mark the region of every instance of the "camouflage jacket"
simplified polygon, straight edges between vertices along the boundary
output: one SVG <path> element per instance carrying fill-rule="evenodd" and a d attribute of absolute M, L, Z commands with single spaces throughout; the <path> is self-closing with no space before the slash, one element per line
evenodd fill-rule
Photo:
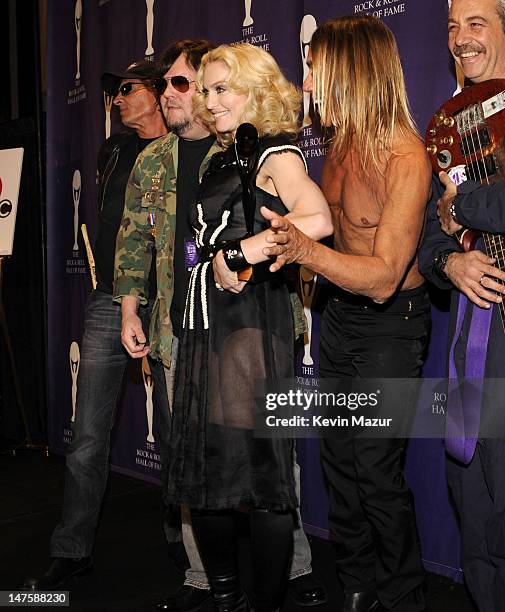
<path fill-rule="evenodd" d="M 179 137 L 171 133 L 150 143 L 138 157 L 129 178 L 125 196 L 125 206 L 116 244 L 114 291 L 114 301 L 120 302 L 124 295 L 138 296 L 142 305 L 147 303 L 148 280 L 153 250 L 156 254 L 157 295 L 152 311 L 149 336 L 152 357 L 160 360 L 169 368 L 173 336 L 170 315 L 170 310 L 173 294 L 173 258 L 176 216 L 176 185 Z M 200 166 L 200 180 L 212 155 L 221 148 L 214 143 Z"/>

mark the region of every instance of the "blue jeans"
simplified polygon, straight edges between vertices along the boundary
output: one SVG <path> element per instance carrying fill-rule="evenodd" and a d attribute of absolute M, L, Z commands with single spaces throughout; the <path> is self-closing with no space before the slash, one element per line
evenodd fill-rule
<path fill-rule="evenodd" d="M 80 351 L 81 358 L 77 384 L 76 416 L 73 425 L 73 439 L 67 450 L 64 497 L 61 521 L 54 530 L 50 545 L 51 557 L 78 558 L 91 555 L 95 537 L 95 533 L 109 472 L 110 433 L 115 421 L 118 398 L 128 358 L 121 342 L 121 306 L 113 302 L 110 294 L 95 290 L 90 295 L 85 311 L 84 334 Z M 158 427 L 168 420 L 159 418 L 159 413 L 169 414 L 165 389 L 155 392 L 154 405 Z M 143 319 L 143 326 L 147 331 L 148 308 L 141 308 L 139 314 Z M 167 439 L 167 434 L 159 430 L 159 440 Z"/>

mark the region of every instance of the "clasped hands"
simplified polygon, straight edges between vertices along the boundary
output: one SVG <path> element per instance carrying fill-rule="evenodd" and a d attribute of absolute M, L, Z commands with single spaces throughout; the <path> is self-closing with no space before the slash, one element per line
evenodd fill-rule
<path fill-rule="evenodd" d="M 295 262 L 303 263 L 312 251 L 313 241 L 297 228 L 286 218 L 265 207 L 261 207 L 261 212 L 264 218 L 270 222 L 270 230 L 266 238 L 266 242 L 272 244 L 262 249 L 264 255 L 270 258 L 275 257 L 275 261 L 269 267 L 270 272 L 278 272 L 284 265 Z M 213 261 L 214 280 L 218 289 L 223 289 L 235 293 L 240 293 L 247 284 L 243 281 L 239 281 L 236 272 L 231 272 L 226 265 L 222 251 L 219 251 Z"/>
<path fill-rule="evenodd" d="M 234 293 L 240 293 L 246 285 L 246 281 L 239 281 L 237 272 L 234 272 L 229 269 L 225 262 L 222 250 L 219 250 L 213 260 L 213 271 L 216 288 L 219 290 L 225 290 Z"/>

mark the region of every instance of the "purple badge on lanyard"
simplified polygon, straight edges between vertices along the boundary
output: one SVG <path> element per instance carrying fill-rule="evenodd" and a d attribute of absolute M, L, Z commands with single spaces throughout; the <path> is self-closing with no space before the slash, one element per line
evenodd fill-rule
<path fill-rule="evenodd" d="M 197 249 L 196 244 L 194 240 L 184 239 L 185 261 L 185 268 L 189 269 L 193 268 L 199 261 Z"/>

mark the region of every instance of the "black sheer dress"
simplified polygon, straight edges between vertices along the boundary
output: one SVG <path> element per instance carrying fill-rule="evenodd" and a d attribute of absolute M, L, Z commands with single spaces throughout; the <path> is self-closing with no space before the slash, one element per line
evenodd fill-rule
<path fill-rule="evenodd" d="M 254 437 L 255 396 L 258 382 L 293 377 L 293 320 L 288 289 L 282 273 L 270 274 L 264 282 L 248 283 L 240 295 L 218 290 L 215 285 L 211 261 L 202 257 L 199 264 L 193 269 L 187 295 L 182 338 L 179 348 L 173 415 L 167 498 L 175 504 L 184 503 L 193 509 L 236 509 L 242 506 L 280 511 L 297 507 L 293 474 L 293 441 L 289 439 L 263 439 Z M 241 185 L 232 146 L 226 152 L 215 154 L 203 179 L 192 220 L 198 248 L 245 236 L 245 226 Z M 258 210 L 264 205 L 280 214 L 288 212 L 280 199 L 256 188 L 255 234 L 269 226 Z M 284 136 L 261 138 L 259 168 L 269 155 L 293 150 L 303 158 L 302 152 Z"/>

